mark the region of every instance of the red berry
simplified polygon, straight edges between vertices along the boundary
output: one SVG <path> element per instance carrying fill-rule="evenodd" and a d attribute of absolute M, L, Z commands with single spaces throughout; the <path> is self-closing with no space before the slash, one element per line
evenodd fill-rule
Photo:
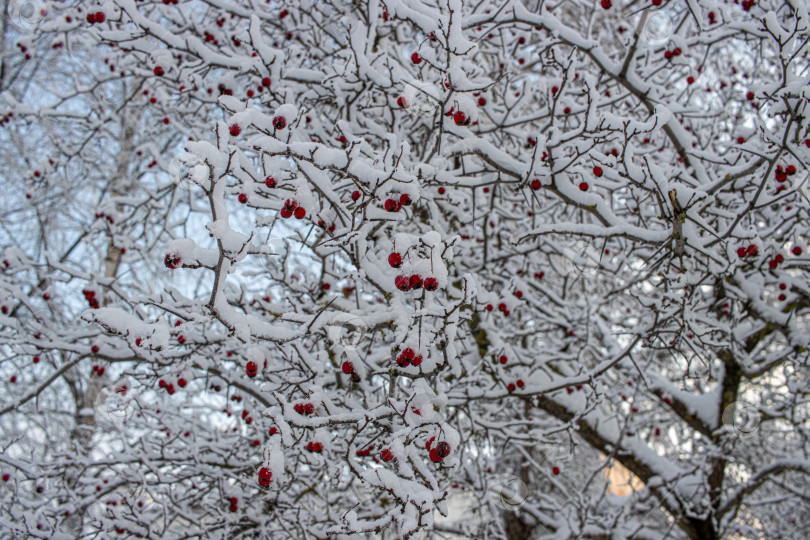
<path fill-rule="evenodd" d="M 34 356 L 32 360 L 35 364 L 39 362 L 40 360 L 41 359 L 37 356 Z"/>
<path fill-rule="evenodd" d="M 749 256 L 753 256 L 757 254 L 758 253 L 758 249 L 756 245 L 749 245 L 745 253 Z"/>
<path fill-rule="evenodd" d="M 234 124 L 229 127 L 229 131 L 232 137 L 233 136 L 238 136 L 241 132 L 241 128 L 238 124 Z"/>
<path fill-rule="evenodd" d="M 261 487 L 265 488 L 269 487 L 272 480 L 272 473 L 269 468 L 265 467 L 261 467 L 258 474 L 258 483 Z"/>
<path fill-rule="evenodd" d="M 420 355 L 416 355 L 411 362 L 414 366 L 420 366 L 423 360 L 422 356 Z"/>
<path fill-rule="evenodd" d="M 243 204 L 246 204 L 248 200 L 248 198 L 246 194 L 242 193 L 243 194 L 239 194 L 238 199 L 239 202 Z"/>
<path fill-rule="evenodd" d="M 397 105 L 402 108 L 407 108 L 408 104 L 404 96 L 400 96 L 397 100 Z"/>
<path fill-rule="evenodd" d="M 601 177 L 603 173 L 603 172 L 602 168 L 598 166 L 594 166 L 593 169 L 593 174 L 598 177 Z"/>
<path fill-rule="evenodd" d="M 552 473 L 555 475 L 557 475 L 561 472 L 559 467 L 558 466 L 554 466 L 552 469 Z"/>
<path fill-rule="evenodd" d="M 278 430 L 275 426 L 271 426 L 269 430 L 269 435 L 273 435 L 277 433 L 278 431 Z"/>
<path fill-rule="evenodd" d="M 342 372 L 345 374 L 350 374 L 354 372 L 354 367 L 352 363 L 353 362 L 345 361 L 342 365 Z"/>
<path fill-rule="evenodd" d="M 525 384 L 523 380 L 522 379 L 518 379 L 516 383 L 518 388 L 523 388 Z"/>
<path fill-rule="evenodd" d="M 399 202 L 402 206 L 406 206 L 411 204 L 410 196 L 407 194 L 401 194 L 400 197 Z"/>
<path fill-rule="evenodd" d="M 508 392 L 512 392 L 514 391 L 516 387 L 514 383 L 509 383 L 507 386 L 507 388 Z"/>
<path fill-rule="evenodd" d="M 691 85 L 692 84 L 695 82 L 695 78 L 693 76 L 689 76 L 687 79 L 687 83 Z"/>
<path fill-rule="evenodd" d="M 443 458 L 439 456 L 438 451 L 434 448 L 429 450 L 429 457 L 431 461 L 432 462 L 437 463 L 435 462 L 440 462 Z"/>
<path fill-rule="evenodd" d="M 268 188 L 272 188 L 276 187 L 277 184 L 275 179 L 271 176 L 267 176 L 265 180 L 265 184 Z"/>
<path fill-rule="evenodd" d="M 409 361 L 414 359 L 415 355 L 415 351 L 411 348 L 407 348 L 402 351 L 402 356 Z"/>
<path fill-rule="evenodd" d="M 538 179 L 533 179 L 530 185 L 531 189 L 535 190 L 539 190 L 540 189 L 542 185 L 540 180 Z"/>
<path fill-rule="evenodd" d="M 587 191 L 589 188 L 589 184 L 586 182 L 581 182 L 579 185 L 579 189 L 582 191 Z"/>
<path fill-rule="evenodd" d="M 437 444 L 436 449 L 437 453 L 442 459 L 446 457 L 451 454 L 451 449 L 450 445 L 446 442 L 443 441 Z"/>
<path fill-rule="evenodd" d="M 737 250 L 737 255 L 742 258 L 743 257 L 745 257 L 747 252 L 745 247 L 739 247 Z"/>
<path fill-rule="evenodd" d="M 601 0 L 601 7 L 604 9 L 609 9 L 612 5 L 611 0 Z"/>
<path fill-rule="evenodd" d="M 279 12 L 278 17 L 280 19 L 282 19 L 286 17 L 289 13 L 290 12 L 286 9 L 283 9 L 283 10 Z"/>
<path fill-rule="evenodd" d="M 102 23 L 106 20 L 106 16 L 105 13 L 101 12 L 97 12 L 95 15 L 95 22 L 98 23 Z"/>
<path fill-rule="evenodd" d="M 443 195 L 445 192 L 445 188 L 443 187 L 439 187 L 437 191 L 438 191 L 438 194 Z M 808 146 L 810 146 L 809 144 Z"/>
<path fill-rule="evenodd" d="M 410 277 L 410 285 L 412 289 L 417 289 L 421 288 L 422 284 L 422 277 L 417 274 L 415 274 Z"/>
<path fill-rule="evenodd" d="M 246 365 L 246 374 L 250 377 L 255 377 L 257 373 L 258 369 L 258 365 L 254 362 L 253 361 L 249 361 Z"/>
<path fill-rule="evenodd" d="M 178 378 L 177 385 L 182 388 L 186 386 L 187 385 L 187 381 L 186 379 L 181 377 L 182 378 Z"/>
<path fill-rule="evenodd" d="M 384 206 L 387 212 L 395 212 L 399 210 L 398 206 L 399 206 L 395 200 L 391 199 L 388 199 L 384 202 Z"/>
<path fill-rule="evenodd" d="M 261 82 L 263 86 L 268 87 L 271 85 L 271 80 L 269 77 L 266 77 L 262 78 Z"/>
<path fill-rule="evenodd" d="M 794 246 L 791 251 L 795 256 L 800 256 L 802 253 L 802 248 L 799 246 Z"/>
<path fill-rule="evenodd" d="M 382 450 L 380 454 L 381 458 L 384 462 L 389 462 L 393 460 L 394 459 L 394 455 L 391 451 L 391 450 L 386 448 Z"/>
<path fill-rule="evenodd" d="M 402 291 L 408 291 L 410 288 L 410 279 L 406 276 L 400 275 L 395 278 L 395 284 L 396 288 Z"/>
<path fill-rule="evenodd" d="M 478 101 L 477 101 L 479 106 L 484 106 L 486 103 L 486 98 L 482 97 L 479 97 Z"/>
<path fill-rule="evenodd" d="M 98 353 L 100 349 L 98 345 L 92 345 L 91 347 L 91 351 L 93 354 L 97 354 Z"/>
<path fill-rule="evenodd" d="M 155 75 L 159 77 L 164 75 L 164 69 L 160 66 L 156 66 L 153 71 Z"/>
<path fill-rule="evenodd" d="M 286 118 L 282 116 L 278 116 L 273 118 L 272 122 L 275 129 L 280 130 L 285 128 L 287 124 L 286 122 Z"/>
<path fill-rule="evenodd" d="M 300 206 L 295 209 L 294 214 L 295 218 L 299 219 L 303 219 L 306 215 L 306 211 L 302 206 L 301 208 Z"/>
<path fill-rule="evenodd" d="M 8 482 L 10 478 L 10 476 L 8 473 L 4 473 L 2 476 L 2 481 L 4 482 Z"/>
<path fill-rule="evenodd" d="M 456 111 L 453 115 L 453 119 L 457 126 L 458 125 L 467 125 L 469 122 L 469 120 L 464 112 L 460 111 Z"/>
<path fill-rule="evenodd" d="M 494 308 L 492 304 L 487 304 L 486 309 L 488 311 L 493 311 Z"/>
<path fill-rule="evenodd" d="M 418 53 L 419 52 L 413 52 L 411 56 L 411 61 L 415 64 L 420 64 L 422 61 L 422 59 Z"/>
<path fill-rule="evenodd" d="M 390 266 L 394 268 L 399 268 L 402 263 L 402 256 L 396 252 L 392 252 L 388 257 L 388 261 Z"/>
<path fill-rule="evenodd" d="M 361 192 L 358 190 L 356 190 L 352 192 L 351 197 L 352 200 L 355 201 L 359 200 L 361 197 Z"/>
<path fill-rule="evenodd" d="M 425 279 L 423 285 L 426 291 L 435 291 L 438 287 L 438 281 L 434 278 L 430 277 L 430 278 Z"/>
<path fill-rule="evenodd" d="M 506 364 L 508 360 L 507 356 L 505 355 L 501 355 L 499 358 L 500 365 L 501 364 Z"/>

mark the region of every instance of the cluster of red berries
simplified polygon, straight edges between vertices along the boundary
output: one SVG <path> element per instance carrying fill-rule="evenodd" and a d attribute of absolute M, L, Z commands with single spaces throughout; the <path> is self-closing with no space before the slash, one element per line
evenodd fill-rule
<path fill-rule="evenodd" d="M 737 249 L 737 255 L 742 258 L 747 257 L 756 256 L 758 253 L 758 247 L 752 244 L 746 247 L 741 247 Z"/>
<path fill-rule="evenodd" d="M 95 213 L 94 216 L 97 220 L 98 219 L 106 218 L 109 223 L 114 223 L 114 220 L 112 216 L 107 215 L 103 213 Z"/>
<path fill-rule="evenodd" d="M 106 21 L 106 16 L 104 12 L 95 12 L 93 13 L 88 13 L 86 17 L 87 22 L 91 24 L 102 23 Z"/>
<path fill-rule="evenodd" d="M 778 165 L 775 172 L 775 177 L 776 181 L 780 183 L 776 190 L 777 194 L 784 190 L 788 187 L 782 183 L 787 181 L 788 176 L 792 176 L 796 174 L 797 170 L 794 165 L 790 165 L 783 169 L 781 165 Z"/>
<path fill-rule="evenodd" d="M 664 53 L 664 58 L 668 60 L 674 57 L 679 56 L 682 54 L 682 50 L 677 47 L 672 50 L 673 51 L 666 50 Z"/>
<path fill-rule="evenodd" d="M 92 368 L 93 373 L 98 376 L 102 376 L 105 372 L 105 368 L 102 366 L 97 365 L 93 365 Z M 93 351 L 96 352 L 98 351 Z"/>
<path fill-rule="evenodd" d="M 168 383 L 162 379 L 161 378 L 158 382 L 158 386 L 161 388 L 165 388 L 166 390 L 169 394 L 170 395 L 174 394 L 174 386 L 172 383 Z M 185 386 L 185 379 L 183 379 L 184 383 L 183 386 Z"/>
<path fill-rule="evenodd" d="M 409 365 L 420 366 L 423 360 L 422 355 L 416 355 L 415 351 L 411 348 L 405 348 L 400 355 L 396 358 L 396 362 L 398 366 L 403 367 L 408 367 Z"/>
<path fill-rule="evenodd" d="M 323 444 L 319 442 L 314 442 L 310 441 L 305 447 L 307 451 L 315 453 L 321 453 L 323 449 Z"/>
<path fill-rule="evenodd" d="M 432 444 L 436 437 L 431 437 L 426 444 L 426 448 L 429 452 L 430 461 L 435 463 L 441 461 L 451 454 L 451 448 L 449 443 L 443 441 L 438 443 L 434 448 Z"/>
<path fill-rule="evenodd" d="M 306 210 L 302 207 L 299 206 L 297 201 L 293 199 L 287 199 L 280 213 L 281 217 L 286 219 L 292 217 L 293 215 L 298 219 L 303 219 L 306 215 Z"/>
<path fill-rule="evenodd" d="M 361 457 L 368 457 L 373 450 L 375 446 L 371 445 L 370 446 L 364 449 L 357 450 L 356 452 L 356 456 Z"/>
<path fill-rule="evenodd" d="M 248 377 L 255 377 L 258 371 L 258 366 L 256 362 L 250 361 L 246 363 L 245 370 Z"/>
<path fill-rule="evenodd" d="M 259 486 L 263 488 L 267 488 L 270 486 L 272 479 L 272 472 L 269 468 L 265 467 L 260 467 L 258 474 L 258 482 Z"/>
<path fill-rule="evenodd" d="M 503 312 L 504 316 L 508 316 L 510 314 L 510 310 L 508 310 L 506 304 L 504 303 L 499 303 L 498 306 L 498 310 L 502 312 Z M 487 304 L 486 309 L 489 312 L 493 311 L 494 308 L 492 304 Z"/>
<path fill-rule="evenodd" d="M 247 409 L 243 409 L 242 414 L 241 412 L 241 417 L 247 424 L 251 424 L 252 422 L 252 417 L 249 416 L 249 412 Z"/>
<path fill-rule="evenodd" d="M 180 256 L 176 254 L 169 254 L 167 253 L 164 258 L 164 264 L 167 268 L 172 269 L 177 269 L 180 265 L 182 260 Z"/>
<path fill-rule="evenodd" d="M 302 415 L 310 415 L 314 413 L 315 408 L 312 403 L 299 403 L 293 406 L 294 411 Z"/>
<path fill-rule="evenodd" d="M 430 291 L 435 291 L 438 287 L 438 281 L 434 278 L 430 277 L 423 280 L 417 273 L 409 277 L 404 275 L 397 276 L 395 279 L 395 284 L 396 288 L 404 292 L 411 290 L 417 290 L 424 286 L 425 290 Z"/>
<path fill-rule="evenodd" d="M 710 11 L 708 14 L 709 23 L 711 24 L 715 24 L 717 23 L 715 11 Z"/>
<path fill-rule="evenodd" d="M 401 210 L 403 206 L 408 206 L 411 204 L 411 200 L 408 194 L 401 194 L 398 200 L 391 198 L 385 200 L 384 205 L 385 210 L 389 212 L 397 212 Z"/>
<path fill-rule="evenodd" d="M 576 387 L 568 387 L 566 388 L 566 392 L 569 394 L 573 393 L 576 390 L 581 390 L 583 386 L 582 384 L 578 384 L 580 385 L 576 385 Z"/>
<path fill-rule="evenodd" d="M 286 127 L 287 123 L 286 118 L 282 116 L 277 116 L 272 119 L 272 123 L 275 129 L 280 130 L 284 129 Z"/>
<path fill-rule="evenodd" d="M 777 254 L 774 258 L 769 261 L 769 268 L 773 269 L 775 268 L 784 261 L 784 256 L 781 254 Z"/>
<path fill-rule="evenodd" d="M 515 383 L 508 383 L 507 388 L 508 392 L 512 392 L 515 391 L 516 387 L 518 388 L 522 388 L 526 385 L 522 379 L 518 379 Z"/>
<path fill-rule="evenodd" d="M 81 291 L 89 305 L 93 309 L 97 309 L 101 306 L 95 295 L 95 291 L 89 289 L 85 289 Z"/>

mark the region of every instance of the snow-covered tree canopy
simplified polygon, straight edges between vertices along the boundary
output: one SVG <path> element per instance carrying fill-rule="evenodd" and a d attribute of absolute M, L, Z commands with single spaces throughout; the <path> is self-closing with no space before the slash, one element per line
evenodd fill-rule
<path fill-rule="evenodd" d="M 803 0 L 161 0 L 11 0 L 4 4 L 0 112 L 2 199 L 0 226 L 0 527 L 4 534 L 43 538 L 632 538 L 637 539 L 800 538 L 809 535 L 810 261 L 810 107 L 810 20 Z"/>

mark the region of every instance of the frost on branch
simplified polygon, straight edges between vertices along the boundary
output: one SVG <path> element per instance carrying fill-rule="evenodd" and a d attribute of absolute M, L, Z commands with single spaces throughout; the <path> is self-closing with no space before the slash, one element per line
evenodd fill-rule
<path fill-rule="evenodd" d="M 118 0 L 108 4 L 44 2 L 34 10 L 8 4 L 0 104 L 4 170 L 11 171 L 2 209 L 0 284 L 0 443 L 0 523 L 12 535 L 49 538 L 108 537 L 298 538 L 372 534 L 384 537 L 782 538 L 806 536 L 807 423 L 808 271 L 808 16 L 805 4 L 770 0 L 665 2 L 409 1 L 196 2 Z"/>

